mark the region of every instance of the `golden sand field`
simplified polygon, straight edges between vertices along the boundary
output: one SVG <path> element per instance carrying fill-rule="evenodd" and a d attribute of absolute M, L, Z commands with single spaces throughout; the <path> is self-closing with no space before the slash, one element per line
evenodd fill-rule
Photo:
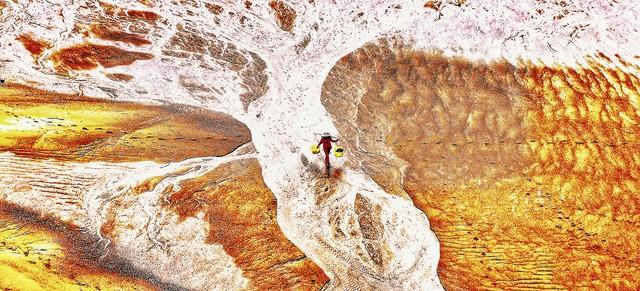
<path fill-rule="evenodd" d="M 512 64 L 505 61 L 482 63 L 434 54 L 370 45 L 344 57 L 333 69 L 324 85 L 323 102 L 352 146 L 359 143 L 364 166 L 376 180 L 390 192 L 411 197 L 416 205 L 426 213 L 441 244 L 440 277 L 447 290 L 490 289 L 522 290 L 549 289 L 635 290 L 640 287 L 640 279 L 636 266 L 640 261 L 637 226 L 640 222 L 640 200 L 636 197 L 640 187 L 640 84 L 636 67 L 602 55 L 587 59 L 582 66 L 573 67 L 541 65 L 527 62 Z M 387 151 L 392 151 L 396 158 L 388 159 Z M 400 165 L 407 165 L 404 174 L 400 174 Z"/>

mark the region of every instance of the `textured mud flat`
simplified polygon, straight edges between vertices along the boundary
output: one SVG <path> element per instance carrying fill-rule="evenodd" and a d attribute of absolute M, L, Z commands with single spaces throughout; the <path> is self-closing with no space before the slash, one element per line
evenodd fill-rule
<path fill-rule="evenodd" d="M 111 258 L 99 260 L 100 254 L 94 247 L 92 239 L 78 230 L 53 219 L 43 218 L 27 209 L 2 202 L 0 206 L 0 275 L 4 278 L 0 282 L 0 287 L 6 290 L 63 290 L 88 288 L 93 290 L 109 288 L 147 290 L 176 289 L 176 286 L 162 284 L 158 279 L 133 268 L 124 261 Z"/>
<path fill-rule="evenodd" d="M 241 289 L 258 290 L 288 288 L 299 290 L 317 290 L 327 283 L 329 277 L 285 237 L 276 221 L 276 198 L 264 183 L 247 127 L 228 115 L 184 106 L 156 106 L 103 100 L 48 92 L 20 86 L 8 86 L 0 89 L 2 131 L 0 165 L 0 272 L 3 276 L 20 278 L 12 281 L 0 280 L 1 286 L 14 289 L 107 288 L 176 290 L 181 289 Z"/>
<path fill-rule="evenodd" d="M 227 115 L 193 107 L 183 106 L 158 106 L 144 105 L 128 102 L 115 102 L 74 95 L 52 93 L 27 87 L 7 85 L 0 89 L 0 118 L 2 134 L 0 138 L 0 151 L 9 151 L 25 157 L 50 158 L 71 161 L 103 161 L 120 162 L 143 161 L 169 162 L 204 156 L 221 156 L 250 141 L 250 132 L 245 125 Z"/>
<path fill-rule="evenodd" d="M 289 241 L 280 230 L 276 220 L 276 199 L 263 182 L 260 167 L 256 159 L 246 159 L 223 164 L 199 177 L 182 182 L 179 190 L 168 196 L 166 207 L 179 214 L 182 219 L 204 213 L 203 219 L 209 223 L 207 242 L 222 245 L 225 251 L 234 258 L 234 262 L 242 270 L 245 277 L 249 278 L 251 289 L 261 290 L 289 288 L 297 290 L 317 290 L 327 282 L 328 278 L 321 269 L 317 266 Z"/>
<path fill-rule="evenodd" d="M 475 288 L 489 289 L 590 288 L 602 290 L 635 289 L 640 287 L 636 266 L 639 262 L 637 225 L 639 221 L 640 200 L 636 196 L 640 175 L 640 106 L 638 68 L 619 57 L 600 54 L 583 60 L 581 67 L 549 66 L 501 61 L 486 63 L 472 62 L 465 59 L 421 52 L 381 43 L 365 46 L 342 58 L 332 70 L 324 84 L 322 99 L 351 148 L 357 148 L 360 165 L 389 192 L 402 196 L 408 195 L 429 217 L 441 244 L 440 276 L 445 287 L 452 290 Z"/>

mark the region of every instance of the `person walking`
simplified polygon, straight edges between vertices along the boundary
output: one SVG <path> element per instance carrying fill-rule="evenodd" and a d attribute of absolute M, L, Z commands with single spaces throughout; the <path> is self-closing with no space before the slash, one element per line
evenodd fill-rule
<path fill-rule="evenodd" d="M 325 154 L 325 166 L 328 170 L 331 166 L 330 161 L 330 155 L 332 147 L 332 142 L 337 142 L 339 138 L 332 137 L 330 133 L 326 132 L 321 135 L 321 138 L 317 146 L 320 147 L 321 144 Z"/>

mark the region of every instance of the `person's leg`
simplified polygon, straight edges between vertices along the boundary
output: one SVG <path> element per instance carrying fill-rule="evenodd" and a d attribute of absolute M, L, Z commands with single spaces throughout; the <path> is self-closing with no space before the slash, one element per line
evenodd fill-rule
<path fill-rule="evenodd" d="M 331 148 L 324 148 L 325 156 L 325 167 L 330 167 L 330 152 Z"/>

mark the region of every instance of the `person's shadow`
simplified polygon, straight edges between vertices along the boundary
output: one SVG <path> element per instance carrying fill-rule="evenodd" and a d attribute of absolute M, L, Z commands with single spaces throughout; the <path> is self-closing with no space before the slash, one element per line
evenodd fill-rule
<path fill-rule="evenodd" d="M 324 165 L 309 161 L 306 157 L 302 157 L 302 162 L 305 167 L 306 174 L 314 192 L 314 196 L 316 205 L 320 205 L 334 197 L 339 186 L 344 172 L 342 168 L 331 168 L 330 175 L 327 175 Z"/>

